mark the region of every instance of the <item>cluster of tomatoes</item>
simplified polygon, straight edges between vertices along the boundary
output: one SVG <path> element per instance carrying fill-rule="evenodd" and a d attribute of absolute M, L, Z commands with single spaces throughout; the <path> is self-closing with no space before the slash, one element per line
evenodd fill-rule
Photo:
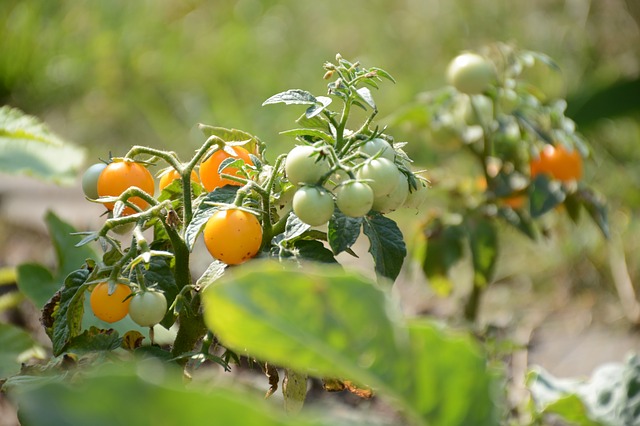
<path fill-rule="evenodd" d="M 260 247 L 262 236 L 262 228 L 256 216 L 244 210 L 238 209 L 218 210 L 208 221 L 204 230 L 205 245 L 213 257 L 228 264 L 238 264 L 256 255 Z M 105 282 L 95 286 L 91 293 L 90 302 L 94 314 L 100 319 L 110 323 L 118 321 L 129 315 L 132 320 L 141 326 L 151 326 L 161 321 L 167 312 L 166 298 L 161 291 L 132 288 L 130 284 L 118 283 L 109 291 L 109 284 Z M 155 193 L 155 179 L 145 164 L 127 159 L 115 159 L 107 164 L 99 163 L 90 166 L 83 175 L 82 186 L 85 195 L 92 200 L 108 197 L 118 197 L 131 187 L 136 187 L 153 197 Z M 200 164 L 200 173 L 191 172 L 191 181 L 203 185 L 207 192 L 226 185 L 240 185 L 239 183 L 222 177 L 218 170 L 221 163 L 231 156 L 226 150 L 217 150 Z M 148 208 L 150 204 L 142 198 L 134 196 L 126 200 L 132 205 L 126 205 L 119 214 L 123 216 L 128 216 Z M 175 180 L 180 179 L 180 175 L 175 169 L 167 169 L 161 173 L 158 185 L 160 192 Z M 253 164 L 247 150 L 242 147 L 231 147 L 232 151 L 247 164 Z M 233 167 L 228 167 L 223 170 L 224 174 L 238 176 L 239 170 Z M 116 204 L 105 200 L 104 205 L 111 214 Z"/>
<path fill-rule="evenodd" d="M 458 99 L 462 102 L 461 114 L 467 126 L 480 125 L 490 129 L 498 116 L 500 130 L 494 133 L 494 155 L 500 156 L 503 161 L 518 161 L 518 155 L 515 151 L 526 148 L 515 120 L 507 115 L 513 112 L 520 101 L 525 103 L 523 110 L 527 110 L 527 103 L 541 111 L 545 108 L 539 102 L 549 102 L 556 94 L 540 90 L 531 84 L 527 84 L 526 89 L 532 96 L 518 95 L 513 81 L 509 84 L 503 75 L 503 87 L 495 89 L 498 78 L 495 65 L 485 57 L 475 53 L 467 52 L 459 55 L 450 63 L 447 72 L 448 82 L 462 95 Z M 542 174 L 561 182 L 572 182 L 581 180 L 583 172 L 583 158 L 577 148 L 570 143 L 550 143 L 546 140 L 541 149 L 532 149 L 522 155 L 529 161 L 525 165 L 532 180 Z M 529 77 L 528 69 L 548 69 L 537 59 L 531 59 L 533 62 L 519 71 L 518 79 L 524 80 Z M 505 197 L 501 202 L 514 208 L 522 207 L 525 200 L 523 196 L 518 194 Z M 486 189 L 486 183 L 482 177 L 481 189 Z"/>
<path fill-rule="evenodd" d="M 309 145 L 300 145 L 295 147 L 288 153 L 285 163 L 285 172 L 288 180 L 295 188 L 292 205 L 293 211 L 300 220 L 309 225 L 316 226 L 326 224 L 332 216 L 336 206 L 344 215 L 354 218 L 363 217 L 371 211 L 389 213 L 401 207 L 418 207 L 426 196 L 426 183 L 418 179 L 412 188 L 409 179 L 410 174 L 401 170 L 395 162 L 403 162 L 391 143 L 382 138 L 374 138 L 362 143 L 351 156 L 352 160 L 342 161 L 337 171 L 331 175 L 331 171 L 336 169 L 334 157 L 323 152 L 329 147 L 322 145 L 316 147 Z"/>

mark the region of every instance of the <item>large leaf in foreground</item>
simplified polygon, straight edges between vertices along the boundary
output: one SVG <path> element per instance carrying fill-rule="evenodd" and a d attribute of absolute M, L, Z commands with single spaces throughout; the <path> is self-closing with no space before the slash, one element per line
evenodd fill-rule
<path fill-rule="evenodd" d="M 494 403 L 491 398 L 491 379 L 486 373 L 484 360 L 467 337 L 454 336 L 427 321 L 405 324 L 387 295 L 373 282 L 361 276 L 325 265 L 321 267 L 305 265 L 304 269 L 286 268 L 279 264 L 255 261 L 228 273 L 206 291 L 204 297 L 205 321 L 225 345 L 237 351 L 246 351 L 252 356 L 313 375 L 343 378 L 373 387 L 375 391 L 390 398 L 415 424 L 454 425 L 472 424 L 481 425 L 497 424 Z"/>
<path fill-rule="evenodd" d="M 0 109 L 0 172 L 15 174 L 24 174 L 59 183 L 72 183 L 79 169 L 83 162 L 85 154 L 84 150 L 67 143 L 51 132 L 47 126 L 36 118 L 25 114 L 20 110 L 3 105 Z"/>

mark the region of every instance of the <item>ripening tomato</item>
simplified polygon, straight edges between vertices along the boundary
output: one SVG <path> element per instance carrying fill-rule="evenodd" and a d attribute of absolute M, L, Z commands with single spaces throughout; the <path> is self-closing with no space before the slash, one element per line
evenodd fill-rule
<path fill-rule="evenodd" d="M 153 196 L 155 186 L 153 177 L 144 165 L 128 160 L 115 161 L 107 165 L 100 174 L 97 183 L 97 190 L 100 197 L 111 196 L 119 196 L 124 192 L 131 187 L 137 187 L 144 191 L 151 196 Z M 127 200 L 142 209 L 147 208 L 148 203 L 139 197 L 132 197 Z M 122 214 L 125 216 L 135 213 L 134 209 L 126 206 Z M 110 202 L 104 204 L 109 210 L 113 210 L 115 203 Z"/>
<path fill-rule="evenodd" d="M 109 296 L 109 292 L 108 282 L 101 282 L 95 286 L 90 296 L 90 306 L 95 316 L 104 321 L 110 323 L 116 322 L 124 318 L 129 313 L 129 306 L 131 299 L 126 298 L 131 294 L 131 290 L 128 285 L 120 283 L 116 284 L 114 292 Z"/>
<path fill-rule="evenodd" d="M 176 179 L 180 179 L 180 174 L 174 169 L 172 169 L 165 173 L 160 177 L 159 186 L 159 190 L 161 191 L 169 185 Z M 194 182 L 199 183 L 200 181 L 196 172 L 192 170 L 191 175 L 191 181 Z"/>
<path fill-rule="evenodd" d="M 203 232 L 205 244 L 212 257 L 229 265 L 236 265 L 244 262 L 254 257 L 258 252 L 261 246 L 263 233 L 261 225 L 255 215 L 241 209 L 233 208 L 226 210 L 219 210 L 210 217 L 206 224 Z"/>
<path fill-rule="evenodd" d="M 582 157 L 576 149 L 570 151 L 560 144 L 555 146 L 547 144 L 540 153 L 539 157 L 531 160 L 530 165 L 530 172 L 532 179 L 541 174 L 546 174 L 555 179 L 562 181 L 580 180 L 582 176 Z"/>
<path fill-rule="evenodd" d="M 241 186 L 241 183 L 228 179 L 222 178 L 218 170 L 221 163 L 232 156 L 223 149 L 218 149 L 212 155 L 200 164 L 200 178 L 203 185 L 208 192 L 210 192 L 222 186 L 229 185 Z M 253 165 L 248 151 L 244 148 L 240 146 L 235 146 L 230 148 L 235 152 L 237 158 L 243 160 L 245 164 Z M 222 172 L 231 176 L 241 177 L 240 170 L 236 167 L 226 167 Z"/>
<path fill-rule="evenodd" d="M 82 188 L 84 193 L 86 197 L 92 200 L 99 198 L 99 196 L 97 188 L 97 184 L 99 177 L 104 169 L 108 166 L 104 163 L 97 163 L 87 168 L 82 177 Z"/>
<path fill-rule="evenodd" d="M 167 309 L 167 303 L 166 298 L 163 293 L 153 290 L 148 290 L 136 294 L 130 299 L 129 310 L 129 316 L 135 323 L 142 327 L 149 327 L 159 323 L 165 316 Z"/>

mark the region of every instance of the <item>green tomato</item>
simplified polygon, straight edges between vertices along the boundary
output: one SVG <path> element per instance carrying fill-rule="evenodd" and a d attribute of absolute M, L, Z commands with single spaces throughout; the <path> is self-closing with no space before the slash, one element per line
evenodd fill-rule
<path fill-rule="evenodd" d="M 456 88 L 459 92 L 469 94 L 479 94 L 484 92 L 496 78 L 496 73 L 492 63 L 480 55 L 472 53 L 463 53 L 454 58 L 447 70 L 447 78 L 450 84 Z"/>
<path fill-rule="evenodd" d="M 129 306 L 129 316 L 135 323 L 142 327 L 149 327 L 159 323 L 165 316 L 167 309 L 167 302 L 163 293 L 151 290 L 138 293 L 132 297 Z"/>
<path fill-rule="evenodd" d="M 465 101 L 463 104 L 463 117 L 467 125 L 475 125 L 488 126 L 493 120 L 493 102 L 487 96 L 479 95 L 473 95 L 469 96 L 465 96 Z"/>
<path fill-rule="evenodd" d="M 293 211 L 300 220 L 308 225 L 315 226 L 323 225 L 329 221 L 334 211 L 334 203 L 332 195 L 322 187 L 312 186 L 302 186 L 295 193 L 293 199 Z"/>
<path fill-rule="evenodd" d="M 398 183 L 398 177 L 401 173 L 393 162 L 385 158 L 378 158 L 367 161 L 356 173 L 358 180 L 365 181 L 370 186 L 374 193 L 375 198 L 381 197 L 390 193 L 395 189 Z"/>
<path fill-rule="evenodd" d="M 385 140 L 381 138 L 375 138 L 366 142 L 358 148 L 358 151 L 370 157 L 375 155 L 381 152 L 380 157 L 385 158 L 393 162 L 395 158 L 395 152 L 391 144 Z"/>
<path fill-rule="evenodd" d="M 330 164 L 325 158 L 321 158 L 313 147 L 305 145 L 301 145 L 293 148 L 287 155 L 285 162 L 285 172 L 289 181 L 295 185 L 302 185 L 307 184 L 312 185 L 317 184 L 320 178 L 330 170 Z"/>
<path fill-rule="evenodd" d="M 417 179 L 417 189 L 410 190 L 408 195 L 403 206 L 404 208 L 413 209 L 419 209 L 422 205 L 426 199 L 427 193 L 428 188 L 426 182 L 421 179 Z"/>
<path fill-rule="evenodd" d="M 337 187 L 336 192 L 336 204 L 342 213 L 350 217 L 361 217 L 365 215 L 371 210 L 374 200 L 374 193 L 370 186 L 365 183 L 357 181 L 350 181 Z"/>
<path fill-rule="evenodd" d="M 82 177 L 82 188 L 84 193 L 86 197 L 92 200 L 99 198 L 97 187 L 97 182 L 99 177 L 102 172 L 108 165 L 104 163 L 97 163 L 90 166 L 84 173 Z"/>
<path fill-rule="evenodd" d="M 409 193 L 409 186 L 407 178 L 403 173 L 399 172 L 396 181 L 396 186 L 394 190 L 388 194 L 379 197 L 375 197 L 373 204 L 372 209 L 381 213 L 389 213 L 401 207 L 405 202 Z"/>

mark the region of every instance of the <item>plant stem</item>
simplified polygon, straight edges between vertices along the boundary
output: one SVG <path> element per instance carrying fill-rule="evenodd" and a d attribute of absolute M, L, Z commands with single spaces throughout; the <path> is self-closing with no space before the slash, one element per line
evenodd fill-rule
<path fill-rule="evenodd" d="M 470 295 L 465 304 L 464 309 L 464 318 L 471 323 L 476 323 L 479 309 L 480 301 L 483 291 L 484 287 L 474 282 Z"/>

